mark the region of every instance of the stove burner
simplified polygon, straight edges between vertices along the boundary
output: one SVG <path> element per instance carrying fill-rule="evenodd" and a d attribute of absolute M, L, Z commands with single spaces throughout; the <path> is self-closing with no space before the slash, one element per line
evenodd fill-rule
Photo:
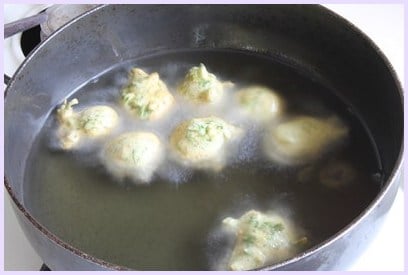
<path fill-rule="evenodd" d="M 34 27 L 23 32 L 21 36 L 21 40 L 20 43 L 24 56 L 27 56 L 41 41 L 40 35 L 41 29 L 39 25 Z"/>
<path fill-rule="evenodd" d="M 43 264 L 40 269 L 40 271 L 52 271 L 47 267 L 49 266 L 47 266 L 44 264 Z"/>

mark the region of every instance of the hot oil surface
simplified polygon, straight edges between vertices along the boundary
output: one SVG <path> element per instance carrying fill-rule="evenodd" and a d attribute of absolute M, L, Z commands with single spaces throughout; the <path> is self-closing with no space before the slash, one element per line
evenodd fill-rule
<path fill-rule="evenodd" d="M 337 114 L 350 126 L 350 137 L 344 145 L 317 162 L 317 172 L 326 161 L 333 159 L 341 159 L 350 163 L 359 173 L 358 181 L 339 189 L 332 189 L 318 183 L 313 176 L 299 179 L 298 173 L 305 167 L 284 167 L 265 161 L 255 140 L 248 139 L 241 147 L 234 161 L 219 174 L 191 171 L 182 173 L 170 165 L 147 186 L 118 183 L 106 173 L 97 160 L 95 150 L 79 152 L 59 152 L 50 149 L 51 128 L 55 126 L 51 116 L 38 137 L 30 155 L 25 184 L 25 204 L 36 219 L 52 232 L 66 242 L 87 253 L 107 261 L 134 269 L 151 270 L 205 270 L 214 268 L 216 259 L 225 249 L 212 234 L 220 227 L 222 219 L 228 216 L 238 217 L 250 209 L 275 210 L 289 217 L 305 231 L 312 247 L 340 230 L 355 218 L 372 200 L 380 189 L 378 174 L 380 170 L 374 147 L 362 124 L 332 92 L 309 77 L 288 66 L 275 60 L 242 52 L 224 51 L 185 51 L 152 56 L 122 64 L 81 87 L 76 93 L 81 106 L 103 103 L 116 104 L 121 86 L 125 84 L 128 71 L 131 66 L 141 67 L 148 72 L 158 71 L 161 77 L 170 88 L 174 88 L 190 67 L 204 62 L 209 71 L 226 80 L 241 84 L 263 84 L 277 90 L 288 103 L 287 113 L 309 115 Z M 162 131 L 160 137 L 165 140 L 174 125 L 184 117 L 176 112 L 171 113 L 176 117 L 168 117 L 154 127 L 156 133 Z M 129 128 L 136 129 L 148 129 L 149 125 L 145 123 L 136 124 Z"/>

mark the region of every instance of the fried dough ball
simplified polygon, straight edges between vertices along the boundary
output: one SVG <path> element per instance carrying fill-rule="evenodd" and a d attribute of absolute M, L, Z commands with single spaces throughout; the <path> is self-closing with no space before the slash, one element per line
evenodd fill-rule
<path fill-rule="evenodd" d="M 349 130 L 338 118 L 333 116 L 325 119 L 306 116 L 299 116 L 287 121 L 279 124 L 270 128 L 264 137 L 264 147 L 266 155 L 272 160 L 282 164 L 292 165 L 295 164 L 303 164 L 319 157 L 333 145 L 347 137 Z"/>
<path fill-rule="evenodd" d="M 121 103 L 130 113 L 143 120 L 155 120 L 161 118 L 170 108 L 174 103 L 174 98 L 163 81 L 159 77 L 158 73 L 155 72 L 150 75 L 138 68 L 133 68 L 129 73 L 129 79 L 128 83 L 121 91 Z"/>
<path fill-rule="evenodd" d="M 230 124 L 219 118 L 212 116 L 208 117 L 202 118 L 195 118 L 184 122 L 178 125 L 173 131 L 170 138 L 170 143 L 174 151 L 183 162 L 188 165 L 198 167 L 211 167 L 217 170 L 222 168 L 225 156 L 225 147 L 228 141 L 235 139 L 241 135 L 242 130 Z"/>
<path fill-rule="evenodd" d="M 180 95 L 189 100 L 195 103 L 207 104 L 208 103 L 219 103 L 223 96 L 224 89 L 232 86 L 233 84 L 230 82 L 220 82 L 214 74 L 208 72 L 203 63 L 198 66 L 192 67 L 188 72 L 183 80 L 177 89 Z"/>
<path fill-rule="evenodd" d="M 307 237 L 299 237 L 292 224 L 287 220 L 276 214 L 265 214 L 256 210 L 251 210 L 242 215 L 238 220 L 230 217 L 223 220 L 223 224 L 235 235 L 235 244 L 228 262 L 228 269 L 233 270 L 248 270 L 263 267 L 264 265 L 276 263 L 282 261 L 291 257 L 298 253 L 301 246 L 307 243 Z"/>
<path fill-rule="evenodd" d="M 106 106 L 94 106 L 84 110 L 80 113 L 79 120 L 79 126 L 85 134 L 89 137 L 95 137 L 108 134 L 116 125 L 118 120 L 118 116 L 116 112 L 110 107 Z"/>
<path fill-rule="evenodd" d="M 80 102 L 75 98 L 69 102 L 65 101 L 57 110 L 57 119 L 59 123 L 59 128 L 57 133 L 60 145 L 64 149 L 71 149 L 78 145 L 81 137 L 91 138 L 95 138 L 109 134 L 114 129 L 118 123 L 119 119 L 118 115 L 114 109 L 108 106 L 100 105 L 89 107 L 79 112 L 75 112 L 72 107 Z"/>
<path fill-rule="evenodd" d="M 346 162 L 342 161 L 333 161 L 326 164 L 321 170 L 319 174 L 319 179 L 322 184 L 331 188 L 339 188 L 339 187 L 351 184 L 357 179 L 357 172 L 354 167 L 350 164 Z"/>
<path fill-rule="evenodd" d="M 264 122 L 272 119 L 278 116 L 282 112 L 283 106 L 283 100 L 278 96 L 276 92 L 266 87 L 262 86 L 251 86 L 240 90 L 237 93 L 238 102 L 244 113 L 253 119 L 257 121 Z"/>
<path fill-rule="evenodd" d="M 159 139 L 155 134 L 148 132 L 129 132 L 120 135 L 107 143 L 103 149 L 102 154 L 102 162 L 110 173 L 119 179 L 122 179 L 128 177 L 139 183 L 148 183 L 151 179 L 155 171 L 160 164 L 163 157 L 163 148 Z"/>

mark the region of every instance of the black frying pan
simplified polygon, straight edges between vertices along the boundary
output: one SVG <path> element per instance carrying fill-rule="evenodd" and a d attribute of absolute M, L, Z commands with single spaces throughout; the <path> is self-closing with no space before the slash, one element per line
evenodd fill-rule
<path fill-rule="evenodd" d="M 109 5 L 99 7 L 77 18 L 56 32 L 32 52 L 12 78 L 6 90 L 5 107 L 5 186 L 14 202 L 14 206 L 22 228 L 35 249 L 52 270 L 104 270 L 128 268 L 89 255 L 56 236 L 34 217 L 24 202 L 30 193 L 24 193 L 23 186 L 27 158 L 36 136 L 50 113 L 68 94 L 93 77 L 124 61 L 157 53 L 175 50 L 180 51 L 218 49 L 229 51 L 243 51 L 253 54 L 272 57 L 339 91 L 339 96 L 354 108 L 368 127 L 377 146 L 382 165 L 384 179 L 382 187 L 375 197 L 355 219 L 338 232 L 301 254 L 282 263 L 264 268 L 270 270 L 326 270 L 342 268 L 363 250 L 392 204 L 398 188 L 398 178 L 402 160 L 403 128 L 403 110 L 402 91 L 394 72 L 385 57 L 369 39 L 348 22 L 320 6 L 314 5 Z"/>

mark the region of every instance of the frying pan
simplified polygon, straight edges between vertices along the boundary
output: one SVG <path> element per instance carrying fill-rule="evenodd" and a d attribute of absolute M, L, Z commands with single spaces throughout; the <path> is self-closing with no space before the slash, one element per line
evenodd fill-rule
<path fill-rule="evenodd" d="M 378 148 L 378 153 L 383 165 L 384 184 L 374 200 L 348 225 L 325 241 L 286 261 L 262 268 L 268 270 L 330 270 L 341 269 L 362 252 L 375 233 L 394 200 L 398 187 L 403 148 L 403 107 L 402 90 L 394 72 L 386 58 L 368 38 L 347 21 L 318 5 L 104 5 L 96 8 L 73 20 L 50 36 L 29 55 L 7 85 L 5 101 L 5 186 L 14 203 L 13 206 L 20 224 L 33 247 L 52 270 L 122 270 L 128 268 L 104 261 L 79 250 L 56 236 L 31 215 L 23 200 L 30 193 L 24 193 L 23 182 L 27 158 L 36 136 L 53 108 L 76 88 L 114 65 L 130 59 L 173 50 L 209 49 L 242 50 L 280 59 L 335 87 L 341 98 L 349 103 L 367 125 Z"/>

